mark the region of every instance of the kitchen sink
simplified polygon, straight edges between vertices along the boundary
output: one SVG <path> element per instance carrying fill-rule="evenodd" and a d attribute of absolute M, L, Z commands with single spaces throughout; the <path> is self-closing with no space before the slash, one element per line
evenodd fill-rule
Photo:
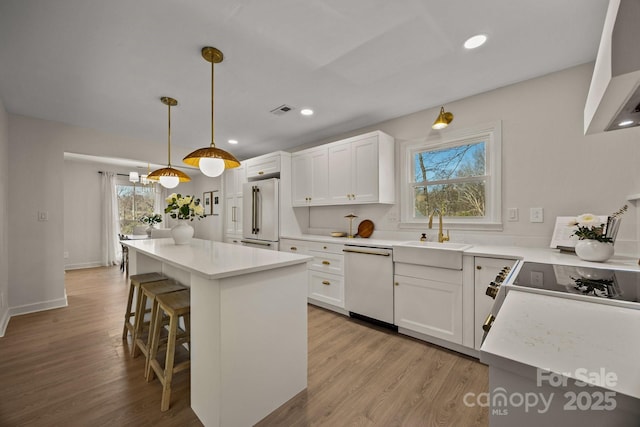
<path fill-rule="evenodd" d="M 472 247 L 470 244 L 447 242 L 440 243 L 436 242 L 410 241 L 393 246 L 393 253 L 394 261 L 400 263 L 405 263 L 460 270 L 462 269 L 462 261 L 463 251 Z"/>

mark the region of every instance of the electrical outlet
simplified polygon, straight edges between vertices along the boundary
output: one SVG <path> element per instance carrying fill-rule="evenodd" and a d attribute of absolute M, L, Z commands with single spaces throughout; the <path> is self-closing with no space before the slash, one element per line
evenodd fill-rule
<path fill-rule="evenodd" d="M 68 259 L 69 257 L 69 253 L 68 251 L 64 251 L 63 255 L 64 257 L 64 259 Z"/>
<path fill-rule="evenodd" d="M 48 221 L 48 212 L 46 211 L 39 211 L 38 214 L 38 221 Z"/>
<path fill-rule="evenodd" d="M 518 208 L 509 208 L 508 211 L 508 221 L 510 221 L 514 222 L 519 220 L 519 215 Z"/>
<path fill-rule="evenodd" d="M 544 222 L 544 219 L 543 208 L 539 207 L 540 208 L 530 208 L 530 222 L 533 223 L 540 223 Z"/>

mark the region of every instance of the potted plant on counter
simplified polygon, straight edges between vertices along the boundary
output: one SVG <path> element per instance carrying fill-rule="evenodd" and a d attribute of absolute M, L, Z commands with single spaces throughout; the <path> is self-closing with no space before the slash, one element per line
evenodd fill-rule
<path fill-rule="evenodd" d="M 572 235 L 577 236 L 579 240 L 576 244 L 575 249 L 576 255 L 580 258 L 587 261 L 603 262 L 614 256 L 614 249 L 613 244 L 620 216 L 627 210 L 627 205 L 608 217 L 606 225 L 600 217 L 589 213 L 583 214 L 577 217 L 571 225 L 577 227 Z M 614 223 L 617 226 L 613 227 Z"/>
<path fill-rule="evenodd" d="M 148 225 L 147 229 L 145 230 L 147 234 L 148 237 L 151 237 L 152 230 L 153 230 L 155 225 L 162 222 L 162 217 L 159 213 L 155 213 L 151 215 L 145 215 L 140 218 L 139 221 L 143 223 Z"/>

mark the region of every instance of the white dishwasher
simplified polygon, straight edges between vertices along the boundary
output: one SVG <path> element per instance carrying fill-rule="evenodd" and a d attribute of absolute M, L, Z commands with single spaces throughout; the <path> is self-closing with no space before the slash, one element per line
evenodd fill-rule
<path fill-rule="evenodd" d="M 345 306 L 351 316 L 381 324 L 393 328 L 394 316 L 393 263 L 392 249 L 388 248 L 358 246 L 346 244 L 343 250 L 345 257 Z"/>

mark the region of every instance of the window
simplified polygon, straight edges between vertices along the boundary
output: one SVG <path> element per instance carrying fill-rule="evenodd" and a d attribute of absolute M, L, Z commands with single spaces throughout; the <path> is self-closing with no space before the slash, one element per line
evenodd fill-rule
<path fill-rule="evenodd" d="M 134 225 L 141 225 L 139 219 L 146 214 L 153 214 L 156 198 L 154 186 L 129 183 L 125 184 L 117 183 L 116 187 L 120 225 L 120 234 L 133 234 Z"/>
<path fill-rule="evenodd" d="M 402 221 L 404 226 L 422 226 L 434 212 L 441 210 L 449 228 L 466 229 L 501 229 L 501 131 L 499 122 L 490 125 L 448 133 L 440 133 L 438 139 L 429 139 L 425 141 L 410 141 L 403 144 L 402 153 L 404 157 L 402 176 L 406 177 L 401 197 L 402 207 Z"/>

